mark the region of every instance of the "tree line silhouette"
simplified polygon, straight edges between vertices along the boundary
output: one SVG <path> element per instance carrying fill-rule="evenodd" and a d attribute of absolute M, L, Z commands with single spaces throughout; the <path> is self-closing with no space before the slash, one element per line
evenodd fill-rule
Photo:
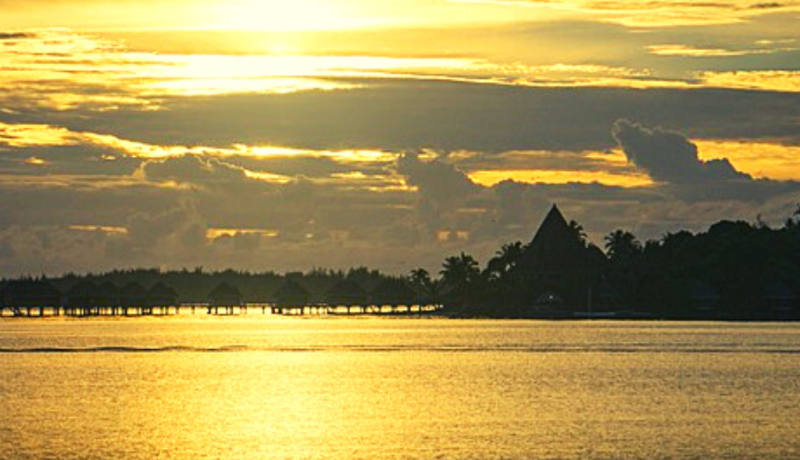
<path fill-rule="evenodd" d="M 156 304 L 199 303 L 222 304 L 266 303 L 283 304 L 443 304 L 447 315 L 465 317 L 577 318 L 598 317 L 685 319 L 800 320 L 800 208 L 778 228 L 772 228 L 762 222 L 720 221 L 702 233 L 679 231 L 642 243 L 633 233 L 619 228 L 605 236 L 602 249 L 589 241 L 582 226 L 574 220 L 567 222 L 555 205 L 530 243 L 516 242 L 504 244 L 483 268 L 473 256 L 463 253 L 446 258 L 437 274 L 419 267 L 405 276 L 393 276 L 365 267 L 337 270 L 316 268 L 307 272 L 261 273 L 231 270 L 208 272 L 201 268 L 166 271 L 155 269 L 134 269 L 82 275 L 70 274 L 53 279 L 25 277 L 0 281 L 0 305 L 73 304 Z"/>

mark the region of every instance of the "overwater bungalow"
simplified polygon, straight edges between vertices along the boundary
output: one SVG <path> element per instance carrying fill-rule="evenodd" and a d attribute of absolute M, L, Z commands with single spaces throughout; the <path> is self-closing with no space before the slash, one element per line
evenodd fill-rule
<path fill-rule="evenodd" d="M 43 309 L 48 307 L 57 309 L 61 306 L 62 298 L 61 292 L 57 289 L 49 282 L 45 280 L 25 279 L 21 280 L 9 281 L 0 291 L 0 308 L 10 311 L 15 315 L 22 314 L 23 308 L 29 315 L 31 308 L 38 310 L 39 314 L 43 314 Z"/>
<path fill-rule="evenodd" d="M 226 282 L 222 282 L 215 287 L 209 294 L 209 299 L 210 305 L 217 307 L 231 307 L 243 305 L 243 296 L 240 290 L 236 287 Z"/>
<path fill-rule="evenodd" d="M 119 300 L 123 307 L 144 307 L 147 303 L 147 290 L 142 285 L 137 282 L 130 282 L 120 289 L 119 296 Z"/>
<path fill-rule="evenodd" d="M 121 294 L 121 289 L 116 285 L 108 281 L 99 284 L 99 295 L 101 298 L 101 305 L 104 307 L 118 307 L 122 305 Z"/>
<path fill-rule="evenodd" d="M 149 306 L 160 307 L 165 307 L 176 306 L 178 303 L 178 294 L 172 287 L 168 286 L 162 282 L 157 282 L 147 291 L 147 303 Z"/>
<path fill-rule="evenodd" d="M 88 308 L 100 306 L 105 306 L 106 301 L 100 287 L 95 283 L 89 280 L 82 280 L 70 288 L 66 296 L 66 306 L 70 308 Z"/>
<path fill-rule="evenodd" d="M 346 306 L 359 305 L 363 305 L 367 302 L 369 297 L 367 292 L 355 281 L 345 279 L 338 282 L 327 291 L 325 295 L 326 302 L 330 305 L 334 306 L 341 305 Z"/>
<path fill-rule="evenodd" d="M 375 304 L 379 309 L 383 306 L 390 306 L 394 307 L 403 305 L 408 306 L 417 303 L 417 294 L 406 284 L 405 280 L 397 278 L 384 279 L 371 294 L 371 303 Z"/>
<path fill-rule="evenodd" d="M 277 304 L 282 313 L 287 313 L 292 311 L 302 313 L 304 308 L 309 303 L 309 295 L 308 291 L 295 281 L 291 279 L 287 279 L 281 287 L 276 291 L 275 296 Z"/>

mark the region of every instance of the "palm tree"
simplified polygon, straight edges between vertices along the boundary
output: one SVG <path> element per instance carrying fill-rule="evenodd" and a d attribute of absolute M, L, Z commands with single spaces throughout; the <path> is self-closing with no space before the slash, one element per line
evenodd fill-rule
<path fill-rule="evenodd" d="M 618 229 L 608 235 L 604 238 L 606 251 L 611 261 L 626 260 L 632 259 L 642 251 L 642 245 L 637 239 L 635 235 L 630 232 Z"/>
<path fill-rule="evenodd" d="M 423 268 L 418 268 L 411 271 L 409 275 L 409 280 L 412 285 L 416 286 L 425 287 L 430 284 L 431 280 L 429 272 Z"/>
<path fill-rule="evenodd" d="M 421 309 L 423 294 L 431 295 L 431 289 L 432 281 L 429 272 L 423 268 L 418 268 L 411 271 L 409 275 L 409 280 L 411 284 L 415 289 L 417 294 L 417 301 Z"/>
<path fill-rule="evenodd" d="M 524 247 L 522 243 L 518 241 L 517 242 L 505 244 L 501 248 L 492 259 L 488 262 L 486 271 L 488 279 L 499 279 L 504 277 L 508 272 L 514 268 L 524 252 Z"/>
<path fill-rule="evenodd" d="M 588 242 L 584 227 L 574 220 L 570 220 L 568 225 L 569 229 L 573 236 L 583 247 L 587 246 Z"/>
<path fill-rule="evenodd" d="M 442 270 L 440 272 L 443 278 L 444 284 L 452 289 L 462 289 L 467 286 L 470 282 L 474 281 L 479 277 L 480 273 L 479 264 L 473 257 L 462 252 L 459 256 L 452 256 L 445 259 Z"/>
<path fill-rule="evenodd" d="M 793 213 L 787 220 L 785 224 L 785 228 L 789 230 L 797 229 L 800 225 L 800 204 L 797 204 L 797 208 Z"/>

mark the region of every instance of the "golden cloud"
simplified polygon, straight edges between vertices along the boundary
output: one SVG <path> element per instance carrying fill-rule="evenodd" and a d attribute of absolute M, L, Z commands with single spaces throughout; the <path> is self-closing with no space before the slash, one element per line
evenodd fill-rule
<path fill-rule="evenodd" d="M 755 1 L 745 2 L 737 0 L 698 1 L 674 0 L 633 0 L 629 1 L 601 0 L 448 0 L 455 3 L 463 3 L 519 6 L 542 9 L 559 10 L 588 15 L 597 20 L 624 25 L 630 27 L 665 27 L 726 24 L 742 22 L 753 17 L 777 12 L 800 11 L 800 3 L 794 0 L 779 2 L 759 2 Z"/>

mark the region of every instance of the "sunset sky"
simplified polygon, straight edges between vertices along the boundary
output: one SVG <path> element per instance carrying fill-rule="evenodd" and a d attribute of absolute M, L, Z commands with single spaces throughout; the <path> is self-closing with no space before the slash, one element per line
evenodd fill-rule
<path fill-rule="evenodd" d="M 700 230 L 723 217 L 780 225 L 800 204 L 800 1 L 680 0 L 292 0 L 0 0 L 0 276 L 137 267 L 285 270 L 366 265 L 399 274 L 421 265 L 435 271 L 444 256 L 465 251 L 484 261 L 505 241 L 529 240 L 551 203 L 557 202 L 567 217 L 583 224 L 595 244 L 616 227 L 631 230 L 644 240 L 680 229 Z"/>

